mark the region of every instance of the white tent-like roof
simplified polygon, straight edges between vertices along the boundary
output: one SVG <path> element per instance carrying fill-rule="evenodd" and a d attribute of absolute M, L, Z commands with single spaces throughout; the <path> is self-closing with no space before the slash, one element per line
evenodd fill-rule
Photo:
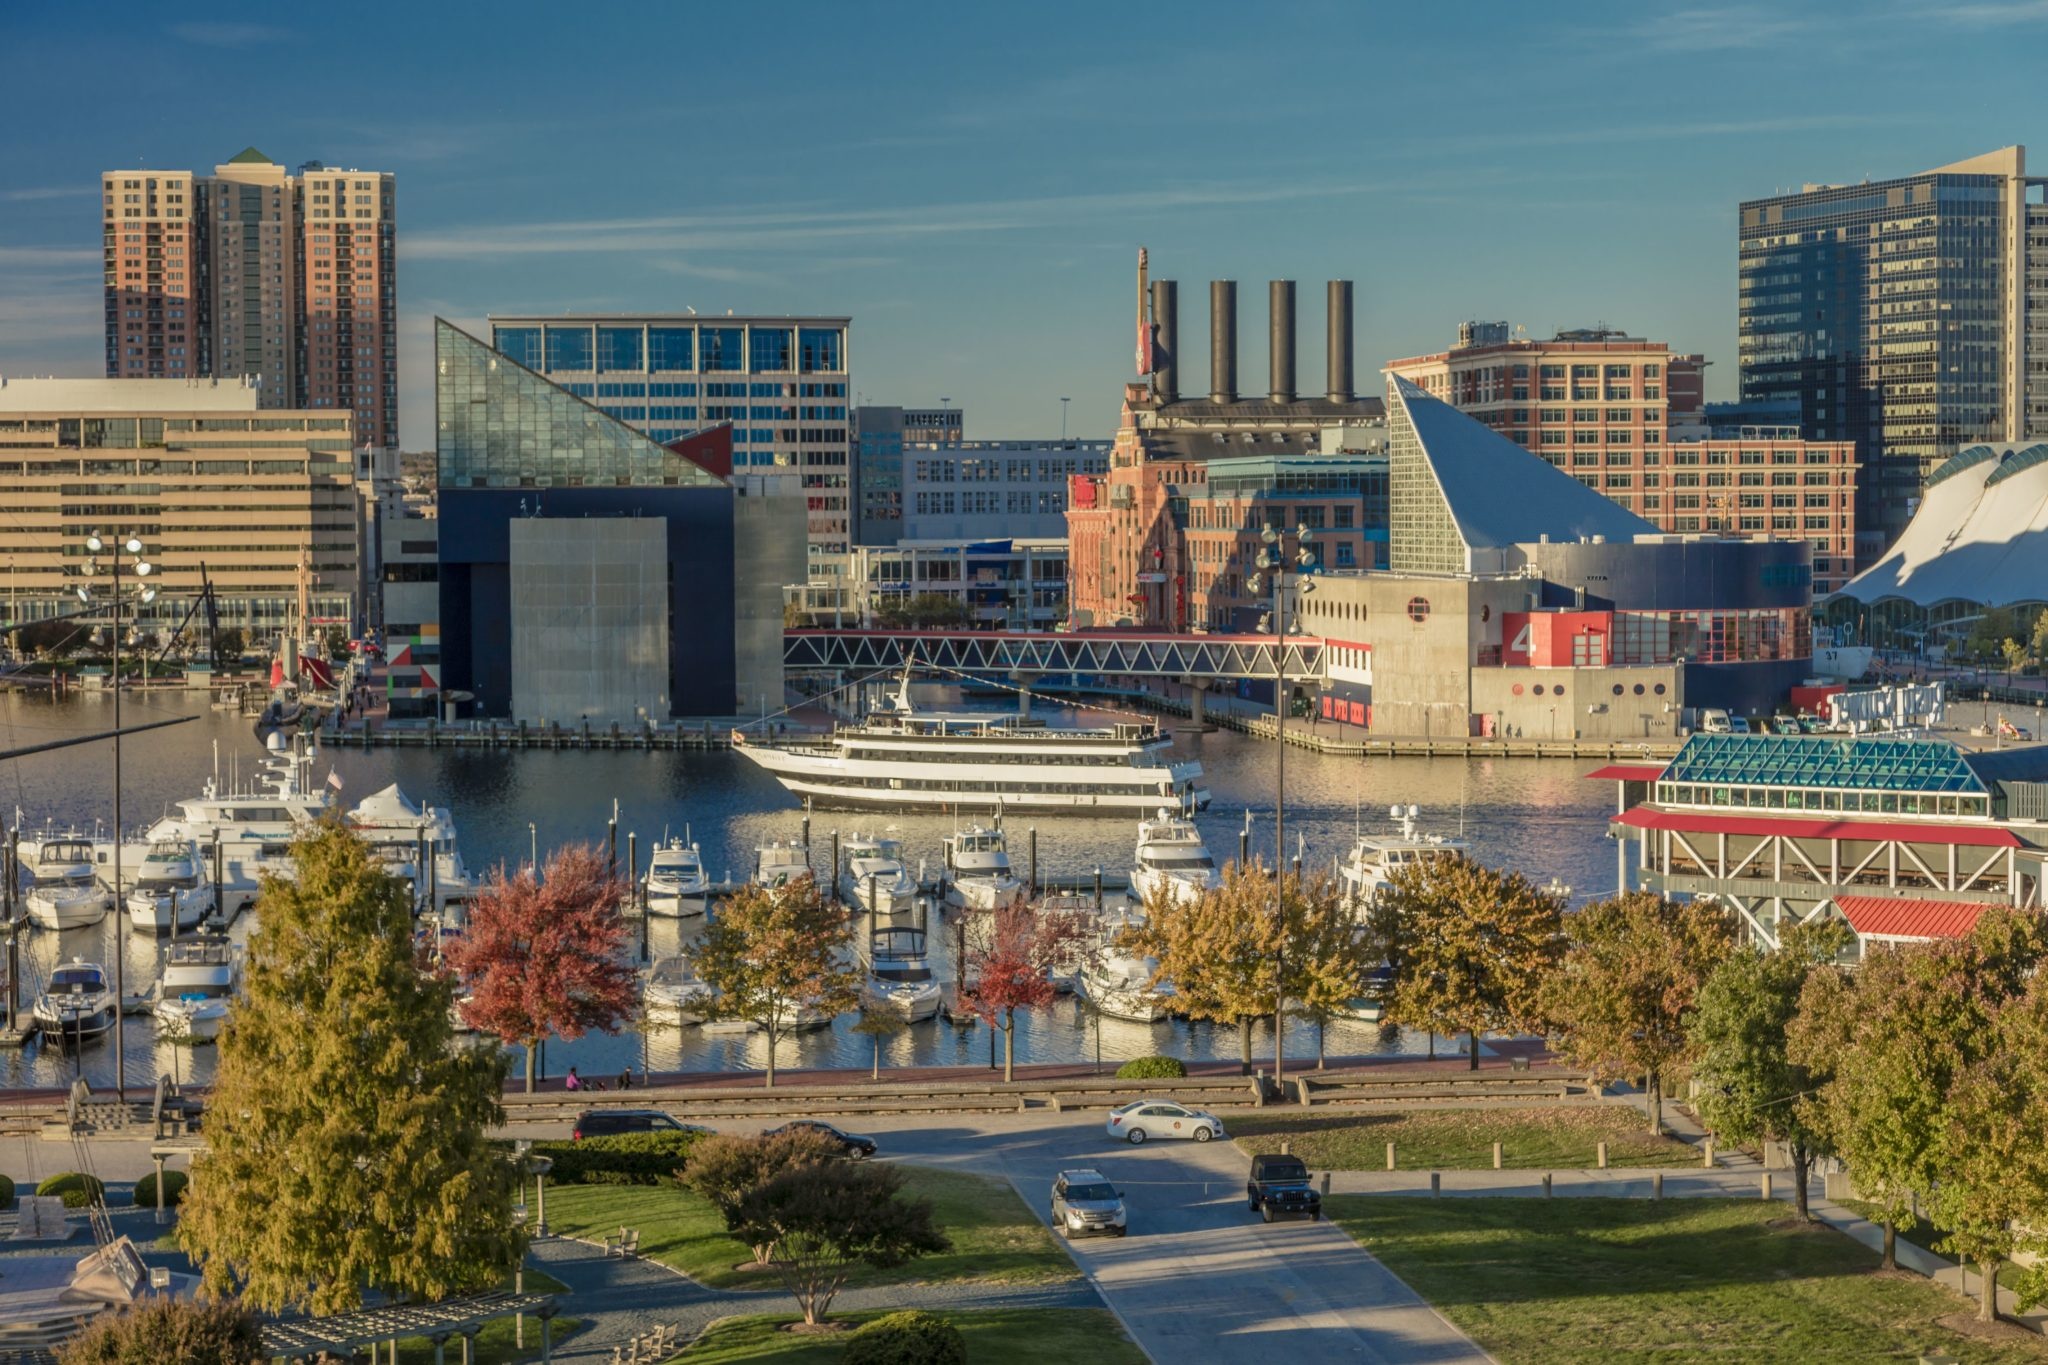
<path fill-rule="evenodd" d="M 1999 607 L 2026 602 L 2048 602 L 2048 443 L 1972 445 L 1947 461 L 1930 476 L 1920 507 L 1890 552 L 1835 594 L 1869 604 L 1900 598 L 1924 609 L 1949 601 Z"/>

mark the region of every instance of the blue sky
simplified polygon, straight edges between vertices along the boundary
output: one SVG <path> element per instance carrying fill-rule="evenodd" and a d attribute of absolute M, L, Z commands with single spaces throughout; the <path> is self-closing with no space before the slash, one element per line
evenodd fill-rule
<path fill-rule="evenodd" d="M 205 170 L 252 143 L 278 160 L 393 170 L 399 176 L 402 443 L 432 444 L 430 318 L 477 325 L 488 311 L 695 309 L 852 314 L 855 385 L 870 402 L 965 404 L 970 437 L 1056 435 L 1066 394 L 1074 435 L 1109 435 L 1130 361 L 1135 247 L 1182 285 L 1184 388 L 1206 376 L 1206 279 L 1240 279 L 1240 387 L 1264 377 L 1264 280 L 1300 280 L 1303 387 L 1321 376 L 1321 280 L 1357 280 L 1361 386 L 1385 359 L 1441 347 L 1463 318 L 1505 318 L 1538 332 L 1605 321 L 1710 356 L 1709 396 L 1734 393 L 1735 204 L 1783 186 L 1909 173 L 2020 141 L 2048 168 L 2038 68 L 2048 49 L 2048 2 L 1662 5 L 1008 5 L 356 4 L 342 7 L 55 5 L 0 1 L 0 373 L 100 373 L 97 174 L 134 165 Z"/>

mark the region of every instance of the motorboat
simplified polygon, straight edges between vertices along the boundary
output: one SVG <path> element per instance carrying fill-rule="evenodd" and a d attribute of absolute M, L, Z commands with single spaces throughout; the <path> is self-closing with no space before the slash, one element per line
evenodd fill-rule
<path fill-rule="evenodd" d="M 153 1011 L 161 1035 L 168 1038 L 193 1041 L 211 1041 L 217 1038 L 240 986 L 241 950 L 222 933 L 204 933 L 173 942 L 167 948 Z"/>
<path fill-rule="evenodd" d="M 1468 855 L 1470 846 L 1461 838 L 1420 833 L 1418 828 L 1419 806 L 1397 804 L 1389 808 L 1390 817 L 1399 823 L 1398 833 L 1390 835 L 1358 835 L 1347 858 L 1338 864 L 1336 870 L 1348 901 L 1356 907 L 1368 905 L 1399 869 L 1416 863 Z"/>
<path fill-rule="evenodd" d="M 656 846 L 652 853 L 644 884 L 645 905 L 648 913 L 670 916 L 698 915 L 704 912 L 709 892 L 709 885 L 698 845 L 683 838 L 675 838 Z"/>
<path fill-rule="evenodd" d="M 254 905 L 265 875 L 290 880 L 296 874 L 289 857 L 290 845 L 331 809 L 333 779 L 317 787 L 311 780 L 312 752 L 302 744 L 288 745 L 276 734 L 273 747 L 246 782 L 236 773 L 224 782 L 217 751 L 214 771 L 198 796 L 173 803 L 173 809 L 148 827 L 141 842 L 121 845 L 123 891 L 156 842 L 169 839 L 189 840 L 201 850 L 209 868 L 218 861 L 217 891 L 223 916 L 230 919 Z M 109 845 L 95 850 L 102 881 L 115 881 L 109 867 Z"/>
<path fill-rule="evenodd" d="M 113 894 L 98 882 L 95 870 L 93 842 L 84 838 L 43 840 L 34 851 L 33 860 L 25 859 L 34 878 L 23 899 L 28 918 L 39 927 L 60 930 L 92 925 L 101 921 L 112 907 Z"/>
<path fill-rule="evenodd" d="M 909 925 L 877 925 L 871 915 L 868 927 L 856 949 L 866 973 L 861 991 L 862 1010 L 894 1014 L 915 1023 L 937 1015 L 944 993 L 929 964 L 927 942 L 929 902 L 919 900 L 917 923 Z"/>
<path fill-rule="evenodd" d="M 754 883 L 770 889 L 780 888 L 795 880 L 812 876 L 808 850 L 801 842 L 771 843 L 757 849 Z"/>
<path fill-rule="evenodd" d="M 189 839 L 167 838 L 153 842 L 124 901 L 132 930 L 158 934 L 181 933 L 196 929 L 215 909 L 214 887 L 202 857 Z"/>
<path fill-rule="evenodd" d="M 946 900 L 949 905 L 972 911 L 994 911 L 1020 903 L 1027 897 L 1027 886 L 1013 874 L 1003 829 L 975 824 L 947 835 L 944 841 L 947 875 Z"/>
<path fill-rule="evenodd" d="M 1173 810 L 1162 808 L 1151 818 L 1140 822 L 1132 880 L 1132 894 L 1142 903 L 1151 904 L 1155 896 L 1165 896 L 1169 903 L 1191 903 L 1221 885 L 1215 862 L 1193 821 Z"/>
<path fill-rule="evenodd" d="M 79 1040 L 100 1036 L 113 1026 L 119 1006 L 103 966 L 74 957 L 54 970 L 48 985 L 35 999 L 31 1011 L 40 1031 L 61 1040 Z"/>
<path fill-rule="evenodd" d="M 1149 1023 L 1165 1019 L 1171 1015 L 1174 992 L 1169 982 L 1157 980 L 1160 965 L 1155 958 L 1131 951 L 1118 942 L 1125 930 L 1142 926 L 1145 922 L 1142 909 L 1128 905 L 1106 906 L 1100 918 L 1098 941 L 1082 963 L 1076 978 L 1075 991 L 1098 1012 L 1109 1017 Z"/>
<path fill-rule="evenodd" d="M 1092 895 L 1077 893 L 1053 893 L 1040 898 L 1034 912 L 1045 920 L 1065 919 L 1073 923 L 1076 929 L 1061 938 L 1059 951 L 1047 969 L 1047 976 L 1058 993 L 1069 994 L 1076 990 L 1080 973 L 1090 957 L 1097 934 L 1100 914 Z"/>
<path fill-rule="evenodd" d="M 477 888 L 460 854 L 453 817 L 447 809 L 414 801 L 394 783 L 368 796 L 345 814 L 344 821 L 370 845 L 373 852 L 393 874 L 406 880 L 413 889 L 415 914 L 434 914 L 447 923 L 459 924 Z"/>
<path fill-rule="evenodd" d="M 885 916 L 910 912 L 917 905 L 919 886 L 902 861 L 902 845 L 898 840 L 855 833 L 841 844 L 847 866 L 840 880 L 841 896 L 859 912 Z"/>
<path fill-rule="evenodd" d="M 1145 810 L 1165 800 L 1201 809 L 1209 802 L 1199 762 L 1169 760 L 1172 736 L 1150 720 L 1093 727 L 1050 726 L 1031 718 L 998 712 L 922 712 L 911 706 L 908 667 L 896 694 L 882 707 L 825 735 L 783 735 L 742 728 L 732 731 L 734 751 L 775 776 L 791 794 L 819 808 L 942 811 L 1003 809 L 1051 812 Z"/>
<path fill-rule="evenodd" d="M 682 954 L 671 954 L 657 959 L 648 971 L 643 987 L 644 1007 L 649 1014 L 659 1011 L 664 1017 L 672 1017 L 682 1024 L 701 1024 L 704 1020 L 703 1010 L 708 989 L 697 975 L 688 957 Z"/>

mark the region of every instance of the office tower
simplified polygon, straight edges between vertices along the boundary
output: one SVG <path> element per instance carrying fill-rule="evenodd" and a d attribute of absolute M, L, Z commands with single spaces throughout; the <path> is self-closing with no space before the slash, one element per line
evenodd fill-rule
<path fill-rule="evenodd" d="M 806 502 L 809 547 L 814 557 L 847 551 L 852 531 L 848 390 L 850 319 L 843 317 L 703 317 L 689 314 L 491 316 L 492 344 L 500 353 L 660 444 L 721 422 L 732 425 L 734 475 L 744 487 L 796 485 Z"/>
<path fill-rule="evenodd" d="M 252 147 L 204 176 L 185 171 L 110 171 L 103 175 L 106 361 L 108 377 L 253 379 L 263 408 L 348 409 L 357 440 L 366 447 L 395 451 L 398 443 L 395 272 L 395 182 L 389 173 L 336 170 L 309 162 L 295 175 Z"/>
<path fill-rule="evenodd" d="M 1909 521 L 1928 475 L 1943 461 L 1973 443 L 2021 441 L 2048 432 L 2048 210 L 2037 191 L 2048 181 L 2026 176 L 2024 147 L 2011 147 L 1905 178 L 1840 185 L 1806 185 L 1800 191 L 1745 201 L 1739 211 L 1739 354 L 1743 402 L 1791 406 L 1805 437 L 1856 442 L 1863 469 L 1858 491 L 1859 563 L 1871 563 Z"/>

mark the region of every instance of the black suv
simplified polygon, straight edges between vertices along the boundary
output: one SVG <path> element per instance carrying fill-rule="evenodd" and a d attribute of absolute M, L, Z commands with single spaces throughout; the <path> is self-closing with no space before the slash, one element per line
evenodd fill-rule
<path fill-rule="evenodd" d="M 1312 1220 L 1321 1220 L 1321 1197 L 1311 1182 L 1309 1171 L 1301 1159 L 1292 1155 L 1262 1154 L 1253 1157 L 1247 1187 L 1247 1195 L 1250 1209 L 1261 1213 L 1264 1221 L 1270 1223 L 1281 1214 L 1306 1215 Z"/>
<path fill-rule="evenodd" d="M 649 1109 L 605 1109 L 584 1111 L 577 1119 L 572 1132 L 573 1139 L 646 1132 L 706 1133 L 712 1130 L 695 1125 L 681 1123 L 665 1112 Z"/>
<path fill-rule="evenodd" d="M 771 1137 L 794 1131 L 807 1131 L 816 1133 L 839 1144 L 842 1154 L 850 1158 L 863 1159 L 875 1155 L 878 1146 L 873 1138 L 863 1135 L 845 1132 L 829 1124 L 814 1120 L 798 1120 L 763 1132 L 762 1136 Z"/>

